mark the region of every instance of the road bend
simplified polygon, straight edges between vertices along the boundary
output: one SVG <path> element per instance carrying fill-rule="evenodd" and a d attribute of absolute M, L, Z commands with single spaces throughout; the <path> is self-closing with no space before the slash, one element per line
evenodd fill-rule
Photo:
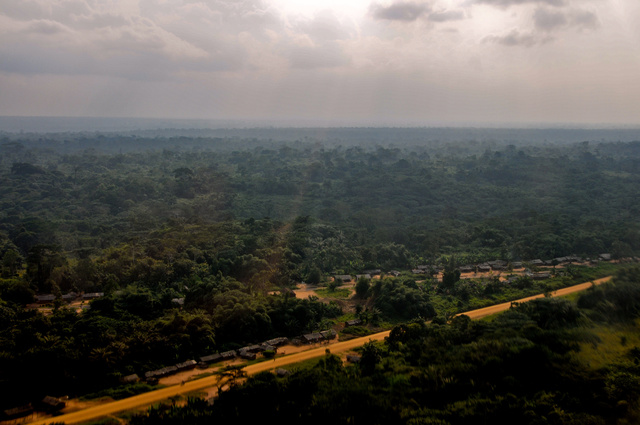
<path fill-rule="evenodd" d="M 125 411 L 137 409 L 157 403 L 174 397 L 196 392 L 217 386 L 219 381 L 219 375 L 214 375 L 160 389 L 123 399 L 87 408 L 82 410 L 31 422 L 30 425 L 46 425 L 53 422 L 60 423 L 73 424 L 91 421 Z M 296 363 L 323 356 L 327 349 L 334 354 L 351 350 L 361 346 L 370 341 L 380 341 L 389 335 L 390 331 L 385 331 L 363 337 L 319 347 L 250 365 L 243 368 L 247 375 L 252 375 Z M 478 319 L 508 310 L 513 303 L 522 303 L 538 298 L 546 297 L 544 293 L 533 296 L 463 313 L 472 319 Z M 552 292 L 550 296 L 562 296 L 585 290 L 594 285 L 599 285 L 610 280 L 611 276 L 610 276 L 565 288 Z"/>

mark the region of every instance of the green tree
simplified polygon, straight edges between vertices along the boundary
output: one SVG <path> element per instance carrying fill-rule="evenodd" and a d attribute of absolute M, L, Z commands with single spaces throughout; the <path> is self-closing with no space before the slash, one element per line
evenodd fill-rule
<path fill-rule="evenodd" d="M 452 289 L 455 285 L 460 279 L 461 273 L 458 267 L 454 256 L 451 256 L 445 263 L 442 280 L 442 287 L 448 289 Z"/>
<path fill-rule="evenodd" d="M 371 287 L 369 279 L 365 278 L 366 277 L 361 277 L 358 281 L 355 286 L 356 296 L 359 298 L 364 299 L 368 297 L 369 293 Z"/>

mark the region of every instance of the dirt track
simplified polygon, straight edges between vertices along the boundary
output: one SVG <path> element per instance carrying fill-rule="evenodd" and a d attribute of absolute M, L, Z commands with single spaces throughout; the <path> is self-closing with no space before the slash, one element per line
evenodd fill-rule
<path fill-rule="evenodd" d="M 540 294 L 506 303 L 499 304 L 484 308 L 460 314 L 468 315 L 472 319 L 477 319 L 501 312 L 509 309 L 512 303 L 518 302 L 516 303 L 526 302 L 537 298 L 541 298 L 545 296 L 544 294 Z M 565 288 L 555 291 L 550 294 L 553 296 L 562 296 L 588 289 L 593 284 L 599 285 L 610 280 L 611 276 Z"/>
<path fill-rule="evenodd" d="M 125 399 L 50 418 L 38 420 L 30 424 L 37 425 L 44 425 L 53 422 L 64 422 L 68 424 L 85 422 L 124 411 L 138 409 L 183 394 L 200 391 L 217 385 L 219 376 L 212 376 L 187 382 L 183 385 L 176 385 L 142 394 Z M 327 347 L 333 353 L 345 352 L 361 346 L 370 340 L 380 341 L 389 335 L 389 330 L 364 337 L 336 343 L 277 358 L 271 361 L 266 361 L 248 366 L 244 369 L 249 376 L 260 372 L 272 370 L 276 368 L 323 356 Z M 512 303 L 508 302 L 464 313 L 472 319 L 477 319 L 501 312 L 509 309 Z M 555 296 L 562 296 L 587 289 L 593 284 L 599 285 L 610 280 L 611 276 L 555 291 L 550 295 Z M 536 298 L 544 297 L 544 293 L 514 301 L 519 303 L 529 301 Z"/>

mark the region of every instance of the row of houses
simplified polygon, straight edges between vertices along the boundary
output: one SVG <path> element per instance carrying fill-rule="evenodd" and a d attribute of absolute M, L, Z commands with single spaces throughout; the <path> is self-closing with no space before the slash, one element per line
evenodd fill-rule
<path fill-rule="evenodd" d="M 209 355 L 201 356 L 198 363 L 194 360 L 189 360 L 175 365 L 162 368 L 157 370 L 149 371 L 144 374 L 144 379 L 148 381 L 156 381 L 160 378 L 179 372 L 195 368 L 196 366 L 204 368 L 211 364 L 227 360 L 232 360 L 238 357 L 248 360 L 255 360 L 258 354 L 268 352 L 266 351 L 275 352 L 277 348 L 290 342 L 295 345 L 310 344 L 331 340 L 337 337 L 337 332 L 332 329 L 315 333 L 305 334 L 291 340 L 285 337 L 281 337 L 268 340 L 258 344 L 249 345 L 236 350 L 231 350 L 219 353 L 214 353 Z M 125 377 L 120 380 L 124 383 L 131 383 L 136 382 L 140 379 L 136 373 Z"/>
<path fill-rule="evenodd" d="M 374 269 L 368 270 L 363 271 L 363 273 L 355 275 L 355 280 L 358 280 L 362 278 L 368 279 L 372 279 L 373 276 L 380 275 L 384 272 L 380 269 Z M 348 282 L 353 281 L 353 275 L 343 275 L 337 274 L 333 276 L 335 281 Z M 400 275 L 400 271 L 394 270 L 385 273 L 396 277 Z"/>
<path fill-rule="evenodd" d="M 65 294 L 60 297 L 63 301 L 72 302 L 78 300 L 83 300 L 87 301 L 105 296 L 103 292 L 92 292 L 88 293 L 78 294 L 74 292 L 69 293 Z M 57 295 L 51 294 L 43 294 L 39 295 L 34 296 L 37 303 L 49 303 L 55 301 Z"/>
<path fill-rule="evenodd" d="M 277 347 L 289 342 L 288 338 L 281 337 L 269 340 L 262 343 L 243 347 L 237 350 L 232 350 L 220 353 L 216 353 L 200 357 L 199 362 L 193 359 L 159 369 L 145 372 L 144 379 L 148 381 L 156 381 L 160 378 L 197 367 L 207 368 L 207 365 L 222 361 L 234 359 L 238 357 L 251 360 L 256 358 L 258 353 L 271 350 L 276 351 Z M 136 373 L 122 378 L 122 383 L 130 383 L 137 382 L 140 378 Z"/>
<path fill-rule="evenodd" d="M 9 420 L 31 415 L 37 410 L 52 413 L 58 412 L 66 407 L 66 401 L 68 397 L 61 398 L 50 396 L 46 396 L 34 406 L 31 403 L 2 411 L 3 417 L 2 419 L 7 419 Z"/>
<path fill-rule="evenodd" d="M 482 272 L 501 271 L 505 270 L 510 266 L 514 269 L 518 269 L 524 267 L 525 263 L 532 266 L 551 266 L 574 263 L 581 263 L 589 261 L 593 262 L 602 261 L 610 261 L 612 258 L 610 253 L 604 253 L 593 259 L 584 259 L 575 255 L 560 257 L 548 260 L 535 259 L 525 262 L 520 261 L 510 262 L 502 260 L 496 260 L 484 262 L 479 264 L 465 265 L 458 267 L 462 273 Z M 420 264 L 411 270 L 412 273 L 418 275 L 434 275 L 443 271 L 443 266 Z M 377 269 L 372 270 L 366 270 L 361 274 L 355 274 L 356 281 L 362 278 L 371 279 L 372 276 L 381 274 L 383 270 Z M 336 281 L 349 282 L 353 279 L 353 275 L 343 275 L 337 274 L 333 276 Z M 396 270 L 392 270 L 386 273 L 398 277 L 401 273 Z"/>
<path fill-rule="evenodd" d="M 172 366 L 165 367 L 154 371 L 149 371 L 144 374 L 145 378 L 147 381 L 161 378 L 179 372 L 195 368 L 198 363 L 194 360 L 188 360 Z M 131 375 L 122 379 L 127 381 L 130 382 L 135 379 L 137 375 Z"/>
<path fill-rule="evenodd" d="M 337 337 L 337 333 L 332 329 L 313 333 L 303 335 L 297 338 L 292 342 L 295 344 L 312 344 L 321 342 L 328 341 Z"/>
<path fill-rule="evenodd" d="M 538 267 L 551 266 L 575 263 L 581 263 L 589 261 L 611 261 L 611 254 L 604 253 L 599 255 L 597 259 L 584 259 L 575 255 L 560 257 L 548 260 L 535 259 L 525 262 L 518 261 L 514 262 L 509 262 L 502 260 L 495 260 L 477 264 L 460 266 L 459 269 L 462 273 L 501 271 L 508 269 L 509 265 L 513 269 L 518 269 L 528 265 Z M 442 268 L 438 266 L 424 265 L 419 265 L 411 271 L 414 274 L 436 274 L 441 272 Z"/>

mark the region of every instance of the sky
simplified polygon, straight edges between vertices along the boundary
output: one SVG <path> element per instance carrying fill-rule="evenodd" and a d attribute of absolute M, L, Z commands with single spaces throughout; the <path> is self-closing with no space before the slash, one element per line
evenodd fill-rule
<path fill-rule="evenodd" d="M 0 0 L 0 116 L 138 117 L 192 119 L 312 120 L 348 125 L 457 125 L 513 124 L 640 125 L 640 0 L 429 0 L 423 1 L 331 0 Z"/>

